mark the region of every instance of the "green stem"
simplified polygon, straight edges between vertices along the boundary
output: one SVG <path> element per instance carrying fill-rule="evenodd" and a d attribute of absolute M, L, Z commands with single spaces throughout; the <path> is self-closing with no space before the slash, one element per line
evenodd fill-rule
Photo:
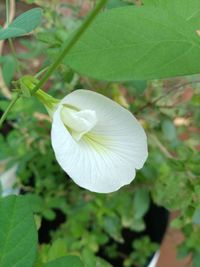
<path fill-rule="evenodd" d="M 10 15 L 9 17 L 10 11 L 10 0 L 6 0 L 6 28 L 9 24 L 9 23 L 10 17 L 9 19 Z"/>
<path fill-rule="evenodd" d="M 38 79 L 43 73 L 49 69 L 49 66 L 46 67 L 41 70 L 36 74 L 33 76 Z"/>
<path fill-rule="evenodd" d="M 2 125 L 6 118 L 8 114 L 17 101 L 20 97 L 21 94 L 19 93 L 17 93 L 13 98 L 9 104 L 7 108 L 0 119 L 0 127 L 1 129 Z"/>
<path fill-rule="evenodd" d="M 0 119 L 0 128 L 1 128 L 3 123 L 7 117 L 8 114 L 17 101 L 20 97 L 21 93 L 19 91 L 13 98 L 4 112 L 1 118 Z M 10 0 L 6 0 L 6 26 L 7 28 L 10 22 Z M 17 62 L 17 59 L 15 51 L 11 40 L 9 40 L 9 44 L 11 48 L 12 53 L 16 60 Z M 19 68 L 19 65 L 18 66 Z"/>
<path fill-rule="evenodd" d="M 56 60 L 50 67 L 46 73 L 40 81 L 35 87 L 32 92 L 34 94 L 37 90 L 41 88 L 49 78 L 54 71 L 59 65 L 63 59 L 70 51 L 74 45 L 92 22 L 98 14 L 103 7 L 105 6 L 108 1 L 109 0 L 100 0 L 99 4 L 97 5 L 85 20 L 83 23 L 71 39 L 71 40 L 67 42 L 63 50 L 58 56 Z"/>

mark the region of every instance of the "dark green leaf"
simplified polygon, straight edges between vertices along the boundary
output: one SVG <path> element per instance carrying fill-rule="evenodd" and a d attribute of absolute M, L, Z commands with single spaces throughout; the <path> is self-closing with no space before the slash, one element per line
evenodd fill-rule
<path fill-rule="evenodd" d="M 105 217 L 104 220 L 104 230 L 115 240 L 119 242 L 123 242 L 123 239 L 121 235 L 120 223 L 120 219 L 116 216 L 114 217 Z"/>
<path fill-rule="evenodd" d="M 177 2 L 180 4 L 167 4 L 167 10 L 162 7 L 145 6 L 139 7 L 130 6 L 110 10 L 101 14 L 85 33 L 69 54 L 64 61 L 74 69 L 82 74 L 99 79 L 106 80 L 131 80 L 133 79 L 144 80 L 197 73 L 200 71 L 200 62 L 198 59 L 200 52 L 200 38 L 196 32 L 200 27 L 200 16 L 193 18 L 192 13 L 198 11 L 200 7 L 200 2 L 195 0 L 191 1 L 173 1 L 168 1 L 168 3 Z M 190 12 L 187 10 L 188 4 Z"/>
<path fill-rule="evenodd" d="M 50 262 L 48 262 L 48 263 L 43 266 L 45 267 L 84 267 L 83 264 L 78 257 L 74 256 L 67 256 L 65 257 L 59 258 Z"/>
<path fill-rule="evenodd" d="M 0 200 L 0 267 L 32 267 L 35 260 L 36 255 L 37 241 L 37 233 L 35 224 L 32 212 L 29 204 L 24 197 L 10 196 Z"/>

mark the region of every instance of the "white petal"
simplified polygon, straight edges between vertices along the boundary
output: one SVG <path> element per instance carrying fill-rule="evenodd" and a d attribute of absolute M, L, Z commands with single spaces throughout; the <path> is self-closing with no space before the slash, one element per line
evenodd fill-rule
<path fill-rule="evenodd" d="M 96 125 L 97 121 L 96 112 L 92 110 L 83 110 L 79 111 L 65 107 L 64 105 L 61 110 L 61 118 L 63 122 L 69 129 L 73 137 L 75 137 L 75 138 L 78 142 L 84 134 L 88 132 Z"/>
<path fill-rule="evenodd" d="M 91 191 L 102 193 L 114 192 L 124 185 L 128 184 L 135 178 L 135 169 L 141 169 L 148 156 L 147 147 L 147 140 L 145 132 L 139 123 L 130 112 L 113 101 L 97 93 L 86 90 L 77 90 L 66 96 L 60 103 L 53 117 L 52 129 L 51 134 L 52 144 L 56 158 L 59 164 L 78 185 Z M 91 131 L 82 137 L 79 142 L 75 141 L 65 126 L 61 118 L 61 110 L 63 104 L 71 105 L 80 110 L 95 110 L 98 121 Z"/>

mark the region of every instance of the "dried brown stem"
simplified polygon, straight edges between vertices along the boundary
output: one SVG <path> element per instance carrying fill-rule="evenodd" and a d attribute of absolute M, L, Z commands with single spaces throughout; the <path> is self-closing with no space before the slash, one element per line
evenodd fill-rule
<path fill-rule="evenodd" d="M 200 83 L 200 80 L 197 80 L 193 81 L 187 82 L 180 84 L 176 85 L 171 88 L 164 94 L 154 100 L 150 102 L 148 102 L 136 111 L 135 114 L 137 114 L 143 110 L 147 108 L 151 108 L 152 107 L 161 100 L 176 90 L 181 90 L 179 89 L 183 88 L 188 85 Z"/>

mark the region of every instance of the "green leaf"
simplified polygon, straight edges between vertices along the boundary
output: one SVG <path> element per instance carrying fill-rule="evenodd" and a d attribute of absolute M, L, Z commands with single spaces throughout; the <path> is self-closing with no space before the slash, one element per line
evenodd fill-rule
<path fill-rule="evenodd" d="M 105 217 L 104 219 L 103 226 L 105 231 L 115 240 L 122 243 L 123 241 L 123 239 L 121 235 L 121 230 L 120 219 L 116 216 L 112 216 L 114 217 Z"/>
<path fill-rule="evenodd" d="M 42 9 L 40 8 L 34 8 L 22 14 L 15 19 L 7 28 L 3 29 L 0 30 L 0 40 L 2 40 L 10 38 L 22 36 L 32 31 L 41 23 L 42 13 Z"/>
<path fill-rule="evenodd" d="M 11 196 L 4 198 L 0 199 L 0 267 L 32 267 L 35 260 L 36 255 L 37 241 L 37 233 L 35 224 L 32 212 L 29 204 L 24 197 L 20 196 Z"/>
<path fill-rule="evenodd" d="M 73 69 L 83 74 L 97 79 L 106 80 L 130 80 L 135 79 L 140 80 L 144 80 L 174 76 L 191 74 L 200 72 L 200 62 L 198 59 L 200 52 L 200 38 L 196 32 L 200 27 L 200 16 L 192 16 L 192 12 L 198 11 L 200 7 L 200 3 L 195 0 L 189 1 L 167 1 L 167 13 L 165 8 L 161 7 L 146 6 L 138 7 L 130 6 L 110 10 L 99 15 L 95 21 L 83 35 L 65 59 L 65 63 L 70 65 Z M 189 4 L 189 12 L 187 9 Z"/>
<path fill-rule="evenodd" d="M 162 4 L 163 0 L 142 0 L 142 2 L 145 6 L 149 5 L 152 6 L 156 6 Z"/>
<path fill-rule="evenodd" d="M 85 247 L 82 252 L 82 258 L 84 262 L 87 267 L 91 267 L 95 266 L 96 262 L 96 258 L 94 254 L 91 250 L 86 247 Z"/>
<path fill-rule="evenodd" d="M 147 5 L 151 6 L 155 6 L 160 7 L 166 10 L 168 9 L 170 12 L 174 12 L 175 13 L 179 16 L 181 16 L 188 21 L 192 22 L 195 27 L 197 26 L 196 30 L 199 29 L 199 25 L 200 17 L 199 19 L 200 11 L 200 5 L 199 0 L 193 0 L 189 2 L 188 0 L 178 0 L 174 1 L 170 0 L 143 0 L 143 2 L 147 7 Z"/>
<path fill-rule="evenodd" d="M 165 119 L 162 123 L 162 131 L 164 135 L 166 138 L 167 139 L 170 141 L 175 141 L 177 139 L 177 135 L 175 126 L 171 120 L 169 119 Z"/>
<path fill-rule="evenodd" d="M 129 4 L 127 3 L 122 0 L 110 0 L 107 5 L 106 7 L 109 9 L 113 8 L 117 8 L 122 6 L 126 6 Z"/>
<path fill-rule="evenodd" d="M 66 256 L 67 252 L 67 245 L 65 240 L 61 239 L 56 239 L 58 240 L 55 240 L 49 249 L 48 254 L 48 260 L 53 260 L 59 257 L 61 257 Z"/>
<path fill-rule="evenodd" d="M 7 86 L 9 86 L 10 83 L 14 76 L 15 71 L 16 67 L 16 62 L 15 58 L 9 55 L 8 55 L 4 57 L 4 60 L 2 66 L 3 64 L 2 68 L 2 72 L 4 80 Z"/>
<path fill-rule="evenodd" d="M 149 192 L 145 189 L 140 189 L 135 192 L 134 199 L 134 217 L 137 219 L 139 219 L 143 217 L 148 210 L 150 203 Z"/>
<path fill-rule="evenodd" d="M 137 219 L 139 220 L 134 220 L 133 224 L 131 225 L 130 229 L 137 232 L 140 232 L 145 230 L 145 224 L 143 220 L 141 219 Z"/>
<path fill-rule="evenodd" d="M 200 259 L 200 253 L 195 253 L 193 257 L 193 261 L 194 267 L 199 267 Z"/>
<path fill-rule="evenodd" d="M 74 256 L 65 256 L 67 257 L 62 257 L 55 260 L 51 261 L 44 265 L 44 267 L 84 267 L 83 264 L 78 257 Z"/>
<path fill-rule="evenodd" d="M 95 267 L 112 267 L 112 265 L 103 259 L 99 257 L 97 257 L 96 262 L 96 263 Z"/>
<path fill-rule="evenodd" d="M 197 208 L 194 213 L 192 218 L 192 222 L 195 224 L 200 224 L 200 208 Z"/>

